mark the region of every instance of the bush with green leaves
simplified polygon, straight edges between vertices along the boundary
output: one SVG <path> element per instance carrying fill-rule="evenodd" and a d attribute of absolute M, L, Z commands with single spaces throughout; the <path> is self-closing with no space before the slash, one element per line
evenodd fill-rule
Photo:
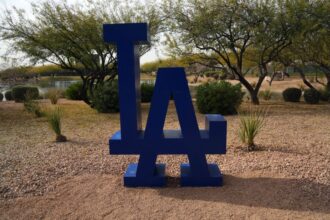
<path fill-rule="evenodd" d="M 323 89 L 322 89 L 319 91 L 321 96 L 320 97 L 321 100 L 326 102 L 330 102 L 330 89 L 325 88 Z"/>
<path fill-rule="evenodd" d="M 141 102 L 143 103 L 147 103 L 151 102 L 152 97 L 154 89 L 154 84 L 144 83 L 142 83 L 141 86 Z"/>
<path fill-rule="evenodd" d="M 98 87 L 94 89 L 93 95 L 91 97 L 91 101 L 92 105 L 98 112 L 105 113 L 114 113 L 119 112 L 119 100 L 118 85 L 118 81 L 112 81 L 110 82 L 105 82 L 101 85 L 98 85 Z"/>
<path fill-rule="evenodd" d="M 47 118 L 48 116 L 48 121 L 51 129 L 53 130 L 56 135 L 56 142 L 63 142 L 67 141 L 67 138 L 63 135 L 62 134 L 61 126 L 62 112 L 60 108 L 58 107 L 54 108 L 50 113 L 49 111 Z"/>
<path fill-rule="evenodd" d="M 267 101 L 271 99 L 273 95 L 272 91 L 269 89 L 267 89 L 263 91 L 260 91 L 259 95 L 263 100 Z"/>
<path fill-rule="evenodd" d="M 66 89 L 65 93 L 65 97 L 68 99 L 73 100 L 83 100 L 83 98 L 81 94 L 83 85 L 82 82 L 77 82 L 72 84 Z"/>
<path fill-rule="evenodd" d="M 313 89 L 309 89 L 304 92 L 304 99 L 306 103 L 311 104 L 318 104 L 320 100 L 320 96 L 321 96 L 319 92 L 317 90 Z"/>
<path fill-rule="evenodd" d="M 244 95 L 244 93 L 241 88 L 240 84 L 233 85 L 230 83 L 225 81 L 216 82 L 208 83 L 201 85 L 197 87 L 196 98 L 197 107 L 200 113 L 207 114 L 220 114 L 225 115 L 236 114 L 237 110 L 241 103 Z"/>
<path fill-rule="evenodd" d="M 50 99 L 51 103 L 53 104 L 57 104 L 58 100 L 63 97 L 63 91 L 58 89 L 50 89 L 46 92 L 45 97 L 49 99 Z"/>
<path fill-rule="evenodd" d="M 299 102 L 301 97 L 302 93 L 301 89 L 295 88 L 288 88 L 284 90 L 282 94 L 284 101 L 289 102 Z"/>
<path fill-rule="evenodd" d="M 0 91 L 0 102 L 3 100 L 4 96 Z"/>
<path fill-rule="evenodd" d="M 7 101 L 9 101 L 13 100 L 12 92 L 13 91 L 9 90 L 5 92 L 5 97 Z"/>
<path fill-rule="evenodd" d="M 247 145 L 247 147 L 248 151 L 252 151 L 255 150 L 256 146 L 254 141 L 255 137 L 259 134 L 265 123 L 266 111 L 265 109 L 260 109 L 252 110 L 250 107 L 250 110 L 246 112 L 243 112 L 238 115 L 240 115 L 239 120 L 240 118 L 239 131 L 239 137 L 242 142 Z"/>
<path fill-rule="evenodd" d="M 12 95 L 15 102 L 22 102 L 26 101 L 27 93 L 28 95 L 30 100 L 38 99 L 39 97 L 39 91 L 37 87 L 25 86 L 16 86 L 12 88 Z"/>

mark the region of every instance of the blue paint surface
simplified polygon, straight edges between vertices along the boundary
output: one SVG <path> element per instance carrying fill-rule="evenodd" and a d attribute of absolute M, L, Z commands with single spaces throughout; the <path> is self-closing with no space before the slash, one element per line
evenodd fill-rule
<path fill-rule="evenodd" d="M 157 156 L 161 154 L 187 154 L 190 164 L 181 164 L 181 186 L 221 186 L 223 181 L 220 170 L 216 164 L 207 164 L 206 154 L 226 154 L 226 135 L 227 123 L 222 115 L 205 115 L 205 130 L 199 129 L 185 73 L 184 68 L 160 68 L 157 73 L 155 87 L 145 130 L 141 128 L 140 87 L 140 75 L 138 49 L 138 45 L 149 43 L 148 27 L 146 23 L 137 23 L 135 24 L 104 24 L 104 42 L 115 44 L 117 48 L 119 80 L 120 114 L 120 120 L 121 130 L 115 133 L 109 140 L 110 154 L 135 154 L 140 155 L 138 164 L 130 164 L 124 176 L 124 185 L 129 187 L 148 186 L 164 186 L 166 181 L 164 164 L 156 164 Z M 173 97 L 177 112 L 181 130 L 163 130 L 170 97 Z"/>

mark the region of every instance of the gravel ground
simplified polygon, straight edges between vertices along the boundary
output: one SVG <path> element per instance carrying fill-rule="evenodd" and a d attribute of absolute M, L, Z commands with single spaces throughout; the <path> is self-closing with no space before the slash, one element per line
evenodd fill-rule
<path fill-rule="evenodd" d="M 169 187 L 164 189 L 127 189 L 122 186 L 122 175 L 130 162 L 137 162 L 137 156 L 110 156 L 108 152 L 108 139 L 119 127 L 119 114 L 99 114 L 81 102 L 61 100 L 60 105 L 64 110 L 63 131 L 70 141 L 64 143 L 54 143 L 54 136 L 48 127 L 46 119 L 35 118 L 24 111 L 22 105 L 11 102 L 0 102 L 0 219 L 58 218 L 63 219 L 100 219 L 105 218 L 138 219 L 147 217 L 154 218 L 171 218 L 184 219 L 189 217 L 195 219 L 206 218 L 273 218 L 309 218 L 330 219 L 330 105 L 289 104 L 281 102 L 266 102 L 261 105 L 269 108 L 266 125 L 256 140 L 259 149 L 254 152 L 247 152 L 238 139 L 237 131 L 238 123 L 238 116 L 228 116 L 228 150 L 226 155 L 208 155 L 208 161 L 219 164 L 224 175 L 225 186 L 221 188 L 178 188 L 179 164 L 188 160 L 186 156 L 159 156 L 158 160 L 167 164 L 167 173 L 169 177 Z M 165 128 L 179 128 L 174 106 L 171 102 L 166 122 Z M 204 126 L 204 115 L 196 114 L 201 128 Z M 148 110 L 148 105 L 143 105 L 143 118 L 144 126 Z M 43 105 L 49 106 L 48 102 L 44 101 Z"/>

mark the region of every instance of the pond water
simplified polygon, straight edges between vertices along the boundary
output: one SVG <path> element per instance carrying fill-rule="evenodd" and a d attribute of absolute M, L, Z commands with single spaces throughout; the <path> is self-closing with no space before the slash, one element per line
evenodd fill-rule
<path fill-rule="evenodd" d="M 79 81 L 78 79 L 74 80 L 58 80 L 54 79 L 56 80 L 43 80 L 36 83 L 27 83 L 23 85 L 27 85 L 34 86 L 38 87 L 40 95 L 41 94 L 42 95 L 46 93 L 49 89 L 55 89 L 66 90 L 70 85 Z M 4 94 L 6 91 L 10 90 L 12 86 L 8 85 L 9 84 L 0 83 L 0 93 Z M 154 84 L 155 82 L 155 80 L 151 79 L 144 79 L 140 81 L 142 82 L 140 83 Z M 4 101 L 6 101 L 4 96 L 3 102 Z"/>
<path fill-rule="evenodd" d="M 57 89 L 64 90 L 70 86 L 70 85 L 79 81 L 80 80 L 45 80 L 47 81 L 42 81 L 35 83 L 25 83 L 24 85 L 34 86 L 38 87 L 39 93 L 42 95 L 46 93 L 49 89 Z M 8 84 L 0 83 L 0 93 L 1 93 L 4 95 L 4 93 L 9 90 L 14 86 Z M 6 101 L 4 96 L 4 98 L 3 101 Z"/>

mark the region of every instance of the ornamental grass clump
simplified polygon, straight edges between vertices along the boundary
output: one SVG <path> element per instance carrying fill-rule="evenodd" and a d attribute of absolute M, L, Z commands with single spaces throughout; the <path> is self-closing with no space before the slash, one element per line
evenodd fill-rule
<path fill-rule="evenodd" d="M 28 91 L 25 95 L 24 102 L 24 107 L 26 111 L 33 114 L 37 117 L 41 117 L 45 116 L 45 113 L 37 100 L 34 99 L 35 95 L 33 92 Z"/>
<path fill-rule="evenodd" d="M 56 135 L 56 142 L 63 142 L 67 141 L 67 138 L 63 135 L 62 134 L 61 126 L 62 112 L 60 108 L 58 107 L 54 108 L 51 112 L 49 112 L 48 116 L 48 120 L 50 127 L 54 132 Z"/>
<path fill-rule="evenodd" d="M 260 91 L 259 95 L 262 99 L 263 97 L 263 100 L 267 101 L 271 99 L 273 95 L 272 91 L 270 89 L 266 89 L 268 90 Z"/>
<path fill-rule="evenodd" d="M 54 105 L 57 104 L 58 100 L 63 97 L 63 91 L 58 89 L 51 89 L 44 95 L 46 95 L 46 99 L 47 98 L 52 102 L 50 103 Z"/>
<path fill-rule="evenodd" d="M 242 142 L 247 145 L 247 149 L 248 151 L 252 151 L 256 149 L 256 146 L 254 141 L 255 137 L 259 134 L 265 123 L 266 113 L 268 112 L 264 109 L 262 109 L 252 110 L 250 107 L 250 110 L 246 112 L 239 113 L 239 118 L 240 122 L 239 129 L 239 137 Z"/>

